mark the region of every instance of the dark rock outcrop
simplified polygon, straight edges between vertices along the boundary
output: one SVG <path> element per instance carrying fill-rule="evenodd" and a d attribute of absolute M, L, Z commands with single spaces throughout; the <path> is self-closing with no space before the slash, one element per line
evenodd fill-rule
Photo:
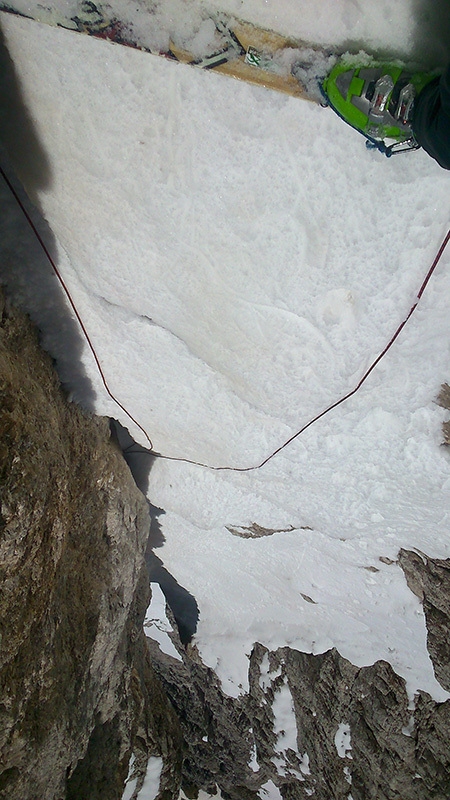
<path fill-rule="evenodd" d="M 427 646 L 433 665 L 436 678 L 445 689 L 450 692 L 450 559 L 435 559 L 416 552 L 402 549 L 399 554 L 399 562 L 404 572 L 409 588 L 418 596 L 422 603 L 426 620 L 427 630 Z"/>
<path fill-rule="evenodd" d="M 447 800 L 450 796 L 450 701 L 436 704 L 426 692 L 418 692 L 411 710 L 404 682 L 386 662 L 380 661 L 369 667 L 357 668 L 333 649 L 321 655 L 301 653 L 286 647 L 273 652 L 258 644 L 253 647 L 249 669 L 250 692 L 237 700 L 224 695 L 215 674 L 201 663 L 195 648 L 188 648 L 183 664 L 160 652 L 158 646 L 150 641 L 152 661 L 180 719 L 185 741 L 186 758 L 183 770 L 186 792 L 198 787 L 213 793 L 217 784 L 226 796 L 234 800 L 256 800 L 258 791 L 269 781 L 276 785 L 284 800 L 346 800 L 349 796 L 356 800 Z M 275 704 L 283 694 L 290 701 L 295 722 L 294 743 L 277 730 Z"/>
<path fill-rule="evenodd" d="M 0 796 L 13 800 L 69 798 L 87 800 L 120 798 L 132 750 L 138 772 L 140 753 L 144 773 L 148 755 L 161 755 L 167 767 L 164 774 L 167 787 L 179 786 L 180 744 L 177 722 L 151 666 L 141 627 L 150 592 L 143 560 L 149 525 L 147 502 L 136 488 L 118 447 L 111 441 L 108 420 L 91 418 L 66 400 L 48 356 L 38 346 L 37 337 L 26 316 L 9 307 L 2 294 L 0 301 L 0 611 L 1 633 L 0 668 Z"/>

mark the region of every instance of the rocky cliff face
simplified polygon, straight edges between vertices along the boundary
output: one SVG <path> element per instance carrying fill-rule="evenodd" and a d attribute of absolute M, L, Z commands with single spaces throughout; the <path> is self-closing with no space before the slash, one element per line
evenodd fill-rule
<path fill-rule="evenodd" d="M 195 647 L 178 637 L 174 617 L 171 638 L 181 658 L 164 654 L 156 642 L 143 636 L 143 618 L 149 599 L 149 582 L 143 558 L 150 528 L 147 503 L 135 485 L 119 449 L 110 436 L 108 421 L 89 417 L 65 398 L 48 357 L 38 348 L 36 335 L 25 317 L 8 306 L 3 297 L 0 301 L 0 618 L 2 634 L 0 656 L 0 796 L 13 800 L 120 800 L 132 755 L 136 780 L 127 796 L 135 799 L 142 784 L 149 755 L 162 757 L 163 769 L 158 800 L 177 800 L 181 784 L 187 797 L 196 797 L 200 788 L 214 794 L 218 785 L 226 799 L 241 800 L 280 796 L 285 800 L 447 800 L 450 796 L 450 701 L 439 704 L 420 691 L 412 708 L 403 681 L 385 661 L 359 670 L 333 650 L 318 656 L 283 648 L 271 653 L 255 642 L 249 664 L 249 693 L 237 700 L 224 695 L 216 675 L 201 662 Z M 429 649 L 438 681 L 450 691 L 450 561 L 431 559 L 415 552 L 403 551 L 398 556 L 409 586 L 422 601 L 427 623 Z"/>
<path fill-rule="evenodd" d="M 219 787 L 232 800 L 256 800 L 262 788 L 277 787 L 283 800 L 394 800 L 448 800 L 450 793 L 450 702 L 436 703 L 424 692 L 418 692 L 412 709 L 402 680 L 385 661 L 369 667 L 357 668 L 333 650 L 320 655 L 304 654 L 286 647 L 270 653 L 261 644 L 255 644 L 250 660 L 249 674 L 250 690 L 248 695 L 237 700 L 224 696 L 213 672 L 201 664 L 194 648 L 188 648 L 182 664 L 159 651 L 158 645 L 149 641 L 153 662 L 181 721 L 186 750 L 183 772 L 185 791 L 194 798 L 198 786 L 212 793 Z M 449 616 L 443 625 L 440 618 L 439 632 L 431 625 L 433 636 L 449 641 Z M 416 555 L 404 553 L 403 563 L 411 556 L 414 563 Z M 286 726 L 280 727 L 280 712 Z M 442 591 L 448 595 L 449 583 Z"/>
<path fill-rule="evenodd" d="M 2 295 L 0 303 L 0 473 L 1 502 L 0 531 L 0 614 L 1 628 L 0 693 L 0 796 L 20 800 L 120 798 L 132 749 L 137 763 L 151 754 L 164 755 L 168 768 L 167 782 L 179 784 L 178 725 L 149 662 L 141 625 L 150 594 L 143 557 L 149 529 L 148 505 L 136 487 L 120 452 L 111 440 L 108 420 L 89 418 L 65 398 L 48 357 L 39 349 L 34 331 L 25 316 L 8 307 Z"/>

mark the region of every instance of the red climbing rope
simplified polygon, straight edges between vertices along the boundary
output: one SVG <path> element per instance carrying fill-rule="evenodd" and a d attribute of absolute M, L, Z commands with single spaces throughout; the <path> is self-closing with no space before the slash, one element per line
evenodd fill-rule
<path fill-rule="evenodd" d="M 102 368 L 101 363 L 91 339 L 78 310 L 66 284 L 54 260 L 43 239 L 26 208 L 17 192 L 1 166 L 0 167 L 0 173 L 15 199 L 34 233 L 50 264 L 63 290 L 77 320 L 92 354 L 107 394 L 137 427 L 142 431 L 150 445 L 150 449 L 153 449 L 153 445 L 149 436 L 143 427 L 130 413 L 114 395 L 109 386 Z"/>
<path fill-rule="evenodd" d="M 439 262 L 450 239 L 450 229 L 449 229 L 417 294 L 415 302 L 385 347 L 370 365 L 354 388 L 311 419 L 258 464 L 252 466 L 239 468 L 226 466 L 220 467 L 213 467 L 187 459 L 165 456 L 158 454 L 161 458 L 189 463 L 219 471 L 249 472 L 259 469 L 265 465 L 309 428 L 333 410 L 355 395 L 395 342 L 414 312 Z"/>
<path fill-rule="evenodd" d="M 141 424 L 137 421 L 111 391 L 103 371 L 99 357 L 67 287 L 47 247 L 18 194 L 0 165 L 0 173 L 16 200 L 40 244 L 69 302 L 93 356 L 107 394 L 137 427 L 141 430 L 149 444 L 149 449 L 144 448 L 143 452 L 151 452 L 153 456 L 166 460 L 190 464 L 217 471 L 250 472 L 261 468 L 313 425 L 333 410 L 355 395 L 395 342 L 413 314 L 450 240 L 450 228 L 442 242 L 431 266 L 417 293 L 415 301 L 408 313 L 396 330 L 385 347 L 370 365 L 354 388 L 311 419 L 258 464 L 247 467 L 213 466 L 187 458 L 167 456 L 153 451 L 153 445 L 148 434 Z"/>
<path fill-rule="evenodd" d="M 298 431 L 260 463 L 256 468 L 260 468 L 320 419 L 356 394 L 361 387 L 392 346 L 400 334 L 414 312 L 437 266 L 450 239 L 450 229 L 449 229 L 425 278 L 417 294 L 415 302 L 381 353 L 376 357 L 357 384 L 352 390 L 317 415 L 307 423 Z"/>

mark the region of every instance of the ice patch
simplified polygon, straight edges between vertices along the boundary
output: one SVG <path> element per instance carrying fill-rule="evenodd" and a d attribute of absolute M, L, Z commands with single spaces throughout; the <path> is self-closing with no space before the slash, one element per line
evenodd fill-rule
<path fill-rule="evenodd" d="M 138 800 L 155 800 L 155 799 L 159 793 L 160 779 L 163 767 L 163 760 L 159 757 L 150 757 L 147 766 L 146 774 L 143 785 L 138 794 Z"/>
<path fill-rule="evenodd" d="M 414 716 L 411 715 L 411 716 L 407 724 L 407 725 L 402 728 L 402 733 L 407 736 L 410 737 L 412 736 L 414 731 L 415 725 L 415 721 Z"/>
<path fill-rule="evenodd" d="M 277 677 L 281 676 L 281 665 L 272 671 L 270 666 L 268 653 L 265 653 L 261 661 L 260 668 L 260 672 L 259 683 L 264 692 L 270 687 Z"/>
<path fill-rule="evenodd" d="M 340 758 L 352 758 L 351 751 L 352 750 L 350 726 L 346 723 L 340 723 L 334 739 L 337 752 Z"/>
<path fill-rule="evenodd" d="M 293 698 L 286 679 L 284 683 L 275 693 L 272 707 L 272 711 L 274 716 L 274 732 L 278 735 L 276 748 L 279 753 L 291 749 L 297 753 L 297 728 Z"/>
<path fill-rule="evenodd" d="M 309 757 L 307 753 L 304 753 L 301 759 L 300 768 L 301 772 L 305 775 L 309 775 L 311 774 L 310 765 L 309 767 L 310 761 Z"/>
<path fill-rule="evenodd" d="M 258 772 L 260 768 L 260 766 L 257 759 L 257 754 L 256 745 L 253 745 L 251 752 L 250 762 L 249 760 L 248 765 L 250 767 L 253 772 Z"/>
<path fill-rule="evenodd" d="M 257 753 L 256 742 L 252 745 L 250 759 L 248 765 L 253 772 L 258 772 L 260 768 L 257 758 Z M 250 733 L 253 737 L 253 728 L 250 729 Z"/>
<path fill-rule="evenodd" d="M 263 800 L 283 800 L 282 796 L 277 786 L 272 782 L 274 781 L 269 780 L 259 789 L 258 796 Z"/>
<path fill-rule="evenodd" d="M 144 629 L 146 636 L 156 641 L 163 652 L 181 662 L 182 658 L 176 649 L 169 635 L 173 630 L 166 614 L 166 599 L 158 583 L 151 583 L 152 597 L 151 602 L 146 611 L 144 622 Z"/>
<path fill-rule="evenodd" d="M 275 754 L 272 759 L 278 774 L 283 777 L 292 777 L 301 782 L 305 780 L 304 776 L 310 774 L 308 753 L 302 755 L 298 752 L 297 741 L 297 727 L 294 703 L 287 679 L 283 683 L 275 692 L 272 710 L 274 717 L 274 731 L 277 736 L 277 740 L 274 746 Z"/>
<path fill-rule="evenodd" d="M 135 757 L 133 752 L 129 762 L 128 774 L 125 783 L 125 787 L 122 796 L 122 800 L 130 800 L 135 790 L 137 783 L 137 778 L 132 777 L 133 775 L 133 766 L 135 762 Z"/>
<path fill-rule="evenodd" d="M 137 800 L 154 800 L 159 793 L 160 779 L 163 767 L 163 758 L 151 756 L 148 761 L 147 765 L 146 774 L 141 788 L 135 796 L 135 793 L 138 779 L 133 777 L 133 766 L 135 762 L 135 757 L 133 753 L 130 760 L 128 774 L 122 796 L 122 800 L 131 800 L 132 797 L 136 797 Z"/>

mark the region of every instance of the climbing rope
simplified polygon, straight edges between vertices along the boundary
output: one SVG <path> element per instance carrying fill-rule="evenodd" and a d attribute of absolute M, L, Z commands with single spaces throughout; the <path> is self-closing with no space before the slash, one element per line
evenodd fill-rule
<path fill-rule="evenodd" d="M 424 279 L 417 293 L 416 298 L 407 315 L 399 325 L 387 344 L 370 365 L 354 388 L 311 419 L 260 462 L 254 465 L 245 467 L 214 466 L 188 458 L 169 456 L 154 451 L 152 441 L 144 428 L 130 413 L 111 391 L 105 376 L 99 357 L 67 286 L 53 258 L 17 192 L 0 165 L 0 173 L 14 197 L 41 246 L 68 300 L 92 354 L 107 394 L 137 427 L 141 430 L 149 444 L 149 448 L 142 448 L 141 452 L 150 454 L 154 457 L 170 461 L 189 464 L 216 471 L 247 472 L 258 470 L 264 466 L 313 425 L 332 411 L 356 394 L 393 345 L 413 314 L 432 276 L 435 271 L 450 240 L 450 229 L 448 230 Z"/>
<path fill-rule="evenodd" d="M 153 444 L 148 434 L 143 427 L 130 413 L 111 391 L 105 376 L 101 363 L 91 339 L 73 299 L 65 282 L 52 256 L 43 239 L 14 186 L 12 184 L 0 165 L 0 173 L 15 199 L 37 239 L 57 278 L 61 286 L 77 320 L 94 359 L 104 387 L 108 395 L 114 402 L 141 431 L 144 435 L 150 446 L 151 451 L 153 448 Z"/>

